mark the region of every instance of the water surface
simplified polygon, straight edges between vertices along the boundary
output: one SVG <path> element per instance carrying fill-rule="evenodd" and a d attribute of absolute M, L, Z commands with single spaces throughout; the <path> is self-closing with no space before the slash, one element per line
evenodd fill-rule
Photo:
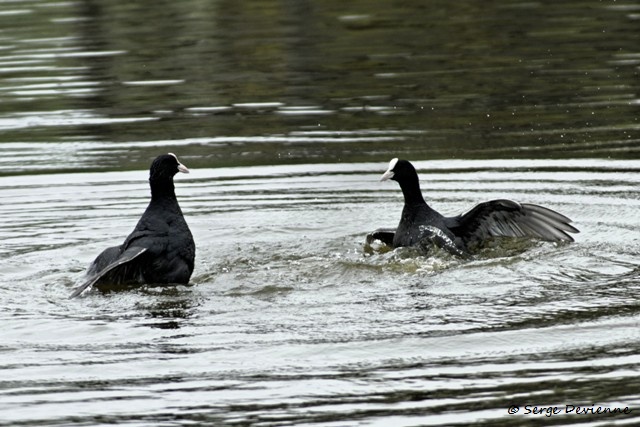
<path fill-rule="evenodd" d="M 638 208 L 640 204 L 638 6 L 630 2 L 414 2 L 380 5 L 364 1 L 157 2 L 153 3 L 24 1 L 0 3 L 0 321 L 0 425 L 323 425 L 634 425 L 640 413 L 640 290 Z M 428 259 L 412 251 L 364 246 L 367 231 L 397 225 L 403 200 L 395 182 L 377 182 L 390 159 L 399 155 L 415 162 L 427 201 L 444 214 L 457 214 L 484 200 L 505 198 L 548 206 L 570 216 L 581 231 L 573 244 L 512 241 L 496 243 L 467 261 L 442 254 Z M 190 286 L 150 287 L 108 294 L 92 291 L 74 301 L 66 299 L 94 257 L 105 247 L 117 244 L 130 232 L 148 202 L 147 168 L 156 154 L 175 152 L 192 173 L 175 178 L 178 197 L 197 244 L 197 260 Z M 525 405 L 631 408 L 631 415 L 527 414 Z M 506 412 L 513 404 L 521 407 L 517 415 Z"/>

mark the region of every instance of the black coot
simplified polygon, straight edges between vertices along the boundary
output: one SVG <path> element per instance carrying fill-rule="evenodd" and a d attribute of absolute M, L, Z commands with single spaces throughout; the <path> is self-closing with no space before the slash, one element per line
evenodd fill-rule
<path fill-rule="evenodd" d="M 453 254 L 463 256 L 468 254 L 470 249 L 480 246 L 491 237 L 522 237 L 535 238 L 550 241 L 574 241 L 568 233 L 579 233 L 577 229 L 571 225 L 570 219 L 550 209 L 532 204 L 519 203 L 508 200 L 494 200 L 478 204 L 468 212 L 454 217 L 445 217 L 430 207 L 423 198 L 416 170 L 408 160 L 391 159 L 388 170 L 382 176 L 381 181 L 391 179 L 398 182 L 404 195 L 404 206 L 399 224 L 396 229 L 378 229 L 367 236 L 367 243 L 377 239 L 394 248 L 409 246 L 422 246 L 426 248 L 433 244 Z"/>
<path fill-rule="evenodd" d="M 88 270 L 86 282 L 75 289 L 70 298 L 80 295 L 84 290 L 93 285 L 97 287 L 113 285 L 144 284 L 187 284 L 193 271 L 195 256 L 195 245 L 192 235 L 180 209 L 175 193 L 173 178 L 177 172 L 189 173 L 188 169 L 180 163 L 174 154 L 170 153 L 156 158 L 150 168 L 151 201 L 132 233 L 127 237 L 122 245 L 108 248 L 97 257 Z"/>

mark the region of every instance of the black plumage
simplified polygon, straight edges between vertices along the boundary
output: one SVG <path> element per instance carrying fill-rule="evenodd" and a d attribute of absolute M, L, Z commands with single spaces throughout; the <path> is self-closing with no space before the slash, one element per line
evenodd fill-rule
<path fill-rule="evenodd" d="M 508 200 L 494 200 L 478 204 L 468 212 L 454 217 L 445 217 L 430 207 L 425 201 L 421 192 L 418 175 L 410 161 L 393 159 L 380 180 L 392 179 L 399 183 L 404 196 L 404 206 L 399 224 L 396 229 L 379 229 L 367 235 L 367 242 L 378 240 L 392 247 L 423 246 L 435 245 L 455 255 L 466 255 L 474 248 L 480 246 L 492 237 L 518 237 L 535 238 L 548 241 L 566 241 L 570 242 L 574 240 L 568 233 L 579 233 L 577 229 L 570 224 L 571 220 L 564 215 L 539 205 L 520 203 Z"/>
<path fill-rule="evenodd" d="M 188 169 L 180 163 L 174 154 L 170 153 L 158 157 L 151 163 L 149 180 L 151 191 L 151 201 L 131 234 L 127 237 L 122 245 L 105 249 L 94 261 L 87 272 L 87 280 L 75 289 L 69 298 L 74 298 L 93 285 L 99 288 L 117 285 L 146 284 L 187 284 L 194 269 L 195 247 L 193 237 L 181 211 L 175 193 L 173 178 L 177 172 L 189 173 Z"/>

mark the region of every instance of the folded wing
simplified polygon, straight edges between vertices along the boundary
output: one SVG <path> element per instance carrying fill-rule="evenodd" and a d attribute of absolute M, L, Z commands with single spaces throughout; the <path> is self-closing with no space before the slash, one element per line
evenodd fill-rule
<path fill-rule="evenodd" d="M 369 244 L 373 243 L 375 240 L 379 240 L 388 246 L 393 247 L 393 240 L 395 235 L 396 229 L 394 228 L 379 228 L 372 232 L 367 234 L 366 239 L 366 243 Z"/>

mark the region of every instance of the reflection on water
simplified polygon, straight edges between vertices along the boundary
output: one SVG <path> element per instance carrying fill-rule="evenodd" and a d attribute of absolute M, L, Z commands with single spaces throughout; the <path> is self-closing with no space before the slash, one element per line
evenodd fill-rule
<path fill-rule="evenodd" d="M 638 68 L 640 64 L 638 14 L 633 7 L 603 1 L 549 3 L 513 2 L 404 2 L 401 8 L 393 4 L 371 6 L 366 2 L 242 2 L 193 0 L 161 3 L 150 7 L 117 1 L 107 3 L 27 1 L 6 4 L 0 16 L 0 130 L 0 142 L 60 144 L 70 152 L 77 143 L 83 146 L 77 160 L 71 152 L 69 166 L 55 162 L 54 167 L 69 170 L 143 168 L 156 151 L 155 141 L 190 141 L 181 153 L 194 156 L 193 167 L 233 165 L 386 160 L 399 152 L 413 159 L 462 157 L 499 158 L 596 157 L 637 158 L 638 134 Z M 22 152 L 1 146 L 6 173 L 36 171 L 20 161 Z M 344 133 L 366 137 L 369 130 L 402 132 L 396 140 L 344 140 Z M 127 143 L 148 143 L 147 149 L 130 151 Z M 314 144 L 300 143 L 295 136 L 304 133 Z M 329 138 L 315 138 L 319 130 Z"/>
<path fill-rule="evenodd" d="M 640 385 L 638 185 L 640 12 L 634 4 L 611 1 L 445 1 L 388 3 L 321 1 L 162 1 L 158 3 L 26 0 L 0 3 L 0 302 L 3 330 L 0 350 L 0 425 L 88 425 L 130 423 L 141 425 L 489 425 L 637 423 Z M 409 158 L 419 169 L 427 199 L 442 213 L 457 214 L 486 199 L 505 198 L 546 205 L 570 216 L 581 231 L 574 245 L 512 242 L 493 247 L 468 261 L 445 255 L 425 259 L 409 251 L 364 247 L 364 237 L 372 228 L 397 225 L 402 197 L 396 184 L 377 182 L 391 157 Z M 175 151 L 193 173 L 176 179 L 177 193 L 199 249 L 192 285 L 66 298 L 96 254 L 129 234 L 148 201 L 147 169 L 155 155 Z M 631 406 L 633 413 L 611 416 L 525 415 L 524 405 Z M 522 405 L 519 415 L 506 414 L 513 404 Z"/>

